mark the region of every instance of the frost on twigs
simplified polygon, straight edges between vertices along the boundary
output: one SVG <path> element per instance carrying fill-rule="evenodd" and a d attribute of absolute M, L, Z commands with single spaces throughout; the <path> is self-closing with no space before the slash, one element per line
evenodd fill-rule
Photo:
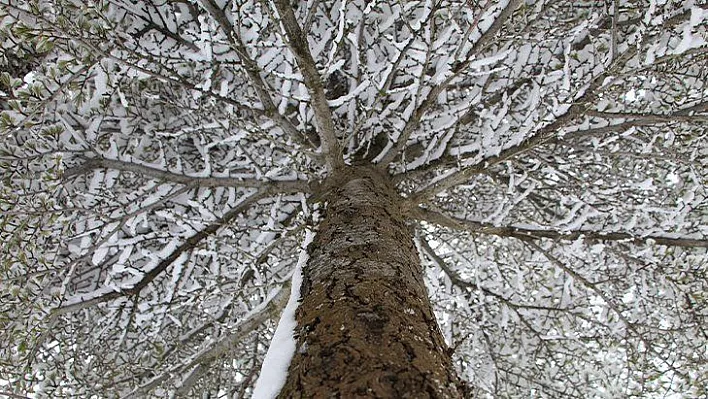
<path fill-rule="evenodd" d="M 700 1 L 662 0 L 571 1 L 567 0 L 254 1 L 250 0 L 146 1 L 0 0 L 0 371 L 0 391 L 28 397 L 247 397 L 253 394 L 297 260 L 312 205 L 323 207 L 353 169 L 389 178 L 406 228 L 416 229 L 429 297 L 414 298 L 423 305 L 430 298 L 457 373 L 476 397 L 624 397 L 701 397 L 706 395 L 706 207 L 707 133 L 706 6 Z M 380 224 L 393 213 L 380 212 Z"/>

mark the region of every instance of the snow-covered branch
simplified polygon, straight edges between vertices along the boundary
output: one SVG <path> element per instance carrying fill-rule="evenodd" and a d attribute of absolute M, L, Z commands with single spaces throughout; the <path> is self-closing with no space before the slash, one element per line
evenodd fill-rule
<path fill-rule="evenodd" d="M 525 309 L 551 311 L 566 311 L 567 309 L 556 307 L 533 304 L 519 303 L 487 288 L 462 278 L 458 272 L 440 256 L 434 250 L 426 239 L 421 237 L 419 243 L 425 253 L 433 263 L 441 269 L 450 280 L 453 285 L 464 291 L 468 290 L 481 292 L 486 296 L 495 298 L 511 308 L 516 310 Z"/>
<path fill-rule="evenodd" d="M 264 301 L 239 320 L 223 337 L 208 344 L 189 359 L 172 367 L 167 371 L 151 379 L 147 382 L 137 387 L 122 399 L 140 398 L 162 383 L 187 372 L 201 374 L 208 371 L 208 365 L 218 358 L 229 353 L 247 336 L 267 321 L 278 317 L 287 302 L 289 295 L 290 279 L 267 296 Z"/>
<path fill-rule="evenodd" d="M 467 231 L 475 233 L 493 235 L 501 237 L 511 237 L 528 240 L 532 240 L 544 238 L 565 241 L 574 241 L 579 239 L 591 241 L 617 241 L 636 244 L 652 244 L 681 247 L 708 248 L 708 239 L 689 237 L 675 237 L 656 235 L 636 235 L 625 232 L 600 231 L 581 229 L 568 231 L 529 226 L 497 226 L 479 221 L 462 219 L 444 214 L 436 211 L 419 208 L 412 213 L 417 219 L 454 229 Z"/>
<path fill-rule="evenodd" d="M 88 293 L 75 295 L 54 310 L 55 314 L 63 314 L 86 308 L 121 297 L 137 295 L 179 258 L 190 253 L 207 237 L 214 234 L 220 229 L 227 225 L 252 205 L 267 195 L 272 194 L 266 189 L 260 189 L 233 208 L 179 245 L 167 256 L 156 265 L 139 276 L 134 283 L 124 287 L 107 287 Z"/>
<path fill-rule="evenodd" d="M 330 168 L 335 169 L 341 168 L 344 164 L 342 156 L 342 150 L 335 133 L 335 129 L 329 105 L 324 91 L 323 82 L 309 48 L 307 36 L 300 27 L 293 12 L 291 2 L 287 0 L 274 0 L 274 4 L 277 10 L 286 35 L 288 44 L 295 57 L 309 92 L 317 126 L 317 131 L 325 158 Z"/>
<path fill-rule="evenodd" d="M 66 169 L 63 176 L 66 179 L 85 174 L 96 169 L 110 169 L 133 173 L 138 176 L 145 176 L 159 180 L 200 187 L 232 187 L 255 188 L 264 188 L 271 192 L 298 192 L 309 193 L 311 189 L 307 181 L 298 180 L 290 181 L 262 180 L 251 177 L 214 177 L 192 176 L 166 171 L 155 167 L 137 163 L 105 158 L 86 158 L 85 162 L 80 165 Z"/>
<path fill-rule="evenodd" d="M 546 397 L 700 397 L 705 385 L 705 253 L 708 248 L 705 214 L 706 125 L 708 118 L 705 29 L 708 7 L 696 1 L 609 0 L 603 3 L 566 0 L 336 0 L 202 0 L 0 1 L 0 45 L 8 56 L 0 58 L 0 312 L 8 317 L 0 332 L 0 390 L 37 397 L 254 396 L 255 378 L 265 363 L 259 386 L 273 386 L 286 375 L 285 360 L 275 367 L 263 360 L 267 352 L 283 354 L 280 337 L 267 350 L 275 316 L 282 308 L 303 229 L 349 232 L 369 208 L 342 217 L 334 208 L 342 189 L 367 181 L 365 200 L 387 199 L 373 224 L 362 219 L 359 237 L 382 251 L 357 248 L 355 263 L 331 259 L 352 242 L 329 235 L 308 248 L 336 273 L 320 283 L 355 287 L 370 305 L 397 292 L 415 293 L 413 306 L 380 311 L 352 298 L 346 321 L 320 302 L 315 266 L 303 268 L 303 301 L 313 301 L 284 325 L 289 349 L 295 322 L 297 345 L 283 396 L 319 396 L 303 390 L 325 384 L 304 382 L 319 374 L 299 367 L 327 345 L 343 354 L 381 324 L 385 333 L 418 320 L 428 330 L 398 335 L 385 356 L 405 359 L 420 337 L 450 344 L 439 359 L 454 366 L 474 397 L 521 397 L 532 391 Z M 357 269 L 394 250 L 404 252 L 413 272 L 380 274 L 393 283 L 371 290 L 361 286 Z M 410 388 L 404 377 L 353 375 L 347 362 L 320 373 L 348 386 L 365 381 L 374 391 L 389 382 Z M 406 224 L 413 227 L 385 243 L 375 237 Z M 411 276 L 428 289 L 395 290 Z M 378 353 L 370 342 L 357 353 Z"/>
<path fill-rule="evenodd" d="M 557 114 L 552 121 L 538 128 L 531 135 L 517 143 L 490 155 L 471 165 L 464 166 L 454 173 L 436 181 L 413 195 L 410 199 L 410 203 L 417 204 L 423 202 L 435 195 L 456 185 L 466 182 L 473 176 L 482 172 L 490 167 L 515 157 L 544 144 L 551 144 L 566 138 L 601 134 L 623 130 L 633 127 L 664 123 L 685 121 L 690 122 L 700 122 L 704 121 L 704 116 L 695 114 L 704 110 L 703 102 L 684 109 L 680 109 L 666 115 L 647 114 L 642 116 L 628 117 L 629 121 L 608 126 L 567 132 L 567 136 L 557 135 L 559 131 L 567 127 L 574 121 L 581 117 L 588 115 L 588 111 L 593 109 L 602 91 L 614 81 L 613 75 L 618 73 L 640 51 L 640 47 L 630 47 L 620 55 L 612 60 L 606 68 L 592 77 L 584 88 L 577 93 L 571 104 Z M 688 18 L 691 14 L 683 12 L 672 19 L 672 23 L 678 23 Z M 620 116 L 615 113 L 603 113 L 596 111 L 598 117 L 603 117 L 614 119 Z M 469 123 L 470 117 L 467 112 L 457 120 L 457 124 Z M 422 168 L 426 170 L 438 166 L 439 162 L 435 162 Z M 459 163 L 461 159 L 451 159 L 455 163 Z"/>
<path fill-rule="evenodd" d="M 596 112 L 588 115 L 612 119 L 619 118 L 630 119 L 624 122 L 589 128 L 568 131 L 561 136 L 556 134 L 555 129 L 562 125 L 559 121 L 566 123 L 580 111 L 571 110 L 553 123 L 543 128 L 539 132 L 518 144 L 509 147 L 503 150 L 497 155 L 493 155 L 477 163 L 464 167 L 446 177 L 436 181 L 412 196 L 409 200 L 409 204 L 418 204 L 424 202 L 435 195 L 454 186 L 468 181 L 472 176 L 483 173 L 491 167 L 523 154 L 542 145 L 549 145 L 580 138 L 584 138 L 612 133 L 623 132 L 634 127 L 642 127 L 670 123 L 702 123 L 708 120 L 708 116 L 702 115 L 687 115 L 686 110 L 679 110 L 673 113 L 664 115 L 651 115 L 647 114 L 624 116 L 620 114 Z"/>
<path fill-rule="evenodd" d="M 708 102 L 702 102 L 693 106 L 685 108 L 670 114 L 635 113 L 625 112 L 606 112 L 590 110 L 586 111 L 585 115 L 606 119 L 623 119 L 630 120 L 637 125 L 643 125 L 655 123 L 678 122 L 687 122 L 691 123 L 698 122 L 703 123 L 708 122 L 708 115 L 698 114 L 708 110 Z"/>
<path fill-rule="evenodd" d="M 215 0 L 201 0 L 200 3 L 217 22 L 232 45 L 239 57 L 254 89 L 263 107 L 265 115 L 273 120 L 288 134 L 291 139 L 300 144 L 307 144 L 301 134 L 289 119 L 279 113 L 271 96 L 270 89 L 262 76 L 262 72 L 257 63 L 249 56 L 248 51 L 237 31 L 225 13 L 223 9 L 219 7 Z"/>
<path fill-rule="evenodd" d="M 438 97 L 443 91 L 447 89 L 453 80 L 466 69 L 493 39 L 496 34 L 503 26 L 515 11 L 523 2 L 522 0 L 510 0 L 503 8 L 492 24 L 472 46 L 465 56 L 463 60 L 456 63 L 452 71 L 453 73 L 442 82 L 431 88 L 421 103 L 415 110 L 410 117 L 396 140 L 395 146 L 391 149 L 377 163 L 387 168 L 389 164 L 395 160 L 406 147 L 413 131 L 420 125 L 421 119 L 425 114 L 438 99 Z M 473 24 L 470 28 L 477 28 Z"/>

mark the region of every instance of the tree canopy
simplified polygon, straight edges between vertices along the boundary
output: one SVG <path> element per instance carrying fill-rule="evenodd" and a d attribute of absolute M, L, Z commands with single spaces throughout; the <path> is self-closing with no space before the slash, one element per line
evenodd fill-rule
<path fill-rule="evenodd" d="M 406 204 L 436 312 L 460 376 L 478 397 L 701 397 L 708 387 L 707 280 L 708 208 L 706 181 L 708 161 L 708 7 L 697 0 L 485 0 L 365 1 L 139 0 L 0 0 L 0 392 L 41 397 L 249 397 L 280 311 L 287 300 L 289 280 L 318 200 L 318 185 L 343 164 L 368 163 L 387 169 Z"/>

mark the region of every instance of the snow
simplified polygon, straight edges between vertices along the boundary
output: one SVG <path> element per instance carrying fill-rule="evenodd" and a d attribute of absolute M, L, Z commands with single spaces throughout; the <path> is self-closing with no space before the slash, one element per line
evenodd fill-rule
<path fill-rule="evenodd" d="M 337 107 L 342 105 L 347 102 L 352 100 L 368 87 L 370 83 L 369 81 L 364 81 L 348 94 L 338 98 L 328 101 L 328 105 L 331 107 Z"/>
<path fill-rule="evenodd" d="M 697 6 L 692 8 L 690 22 L 684 27 L 683 36 L 681 41 L 674 51 L 674 54 L 680 54 L 691 49 L 703 46 L 707 43 L 701 35 L 694 36 L 692 32 L 694 28 L 696 28 L 702 23 L 704 19 L 708 18 L 708 11 L 704 10 Z"/>
<path fill-rule="evenodd" d="M 643 191 L 651 191 L 656 190 L 656 188 L 653 183 L 653 178 L 650 177 L 645 180 L 641 182 L 636 184 L 636 188 Z"/>
<path fill-rule="evenodd" d="M 482 68 L 488 66 L 495 64 L 504 59 L 510 54 L 511 50 L 506 50 L 497 53 L 488 57 L 473 61 L 469 64 L 468 68 L 472 70 L 477 70 Z"/>
<path fill-rule="evenodd" d="M 308 260 L 307 246 L 311 243 L 314 237 L 314 231 L 307 230 L 298 261 L 292 276 L 290 297 L 281 317 L 262 365 L 260 375 L 256 383 L 252 398 L 257 399 L 276 398 L 287 378 L 287 371 L 295 349 L 296 341 L 294 335 L 294 331 L 297 325 L 295 318 L 295 312 L 299 304 L 300 290 L 302 279 L 302 269 Z"/>

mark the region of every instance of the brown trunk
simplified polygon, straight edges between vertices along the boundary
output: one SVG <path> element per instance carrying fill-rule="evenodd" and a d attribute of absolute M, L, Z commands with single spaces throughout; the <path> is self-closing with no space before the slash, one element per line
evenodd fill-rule
<path fill-rule="evenodd" d="M 311 258 L 304 268 L 301 303 L 296 314 L 298 340 L 286 383 L 280 393 L 281 398 L 369 397 L 384 398 L 460 398 L 462 393 L 442 336 L 434 316 L 423 280 L 423 273 L 410 228 L 406 224 L 399 205 L 400 199 L 387 176 L 371 167 L 348 168 L 329 180 L 329 191 L 323 195 L 326 206 L 325 215 L 308 250 Z"/>

